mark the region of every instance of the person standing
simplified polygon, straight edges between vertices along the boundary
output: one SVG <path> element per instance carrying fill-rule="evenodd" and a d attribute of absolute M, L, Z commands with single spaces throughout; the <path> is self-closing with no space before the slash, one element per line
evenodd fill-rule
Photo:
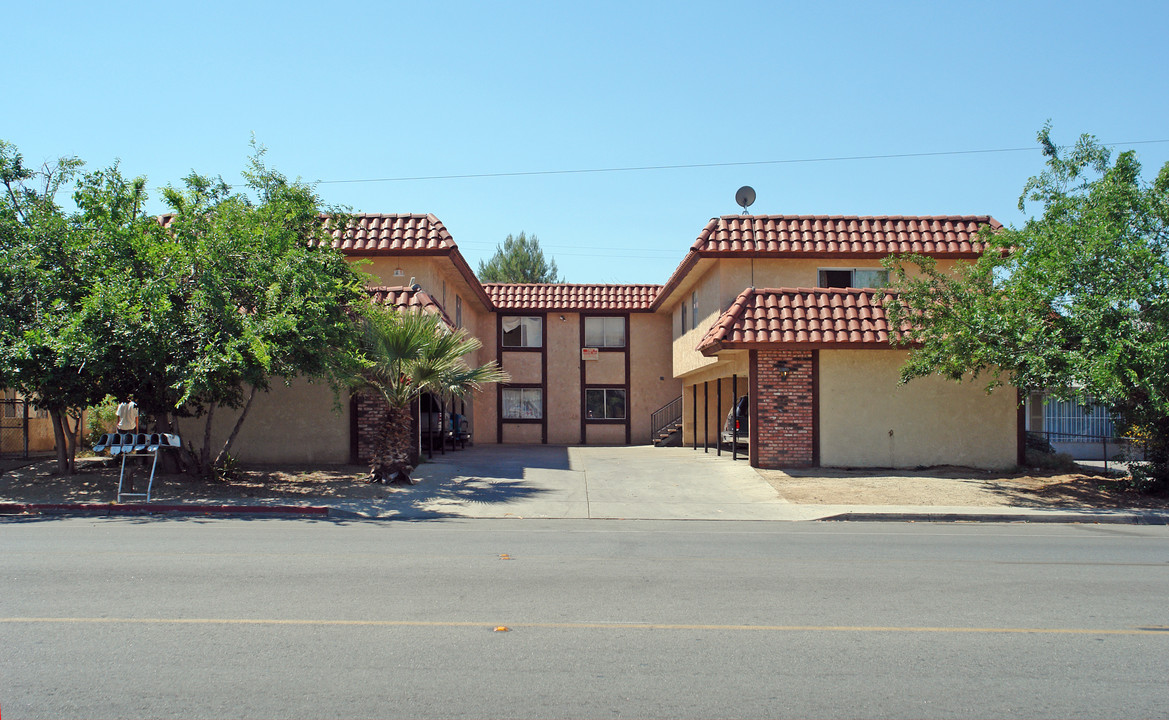
<path fill-rule="evenodd" d="M 117 430 L 119 433 L 138 432 L 138 408 L 131 395 L 127 401 L 120 403 L 117 408 L 116 413 L 118 419 Z"/>

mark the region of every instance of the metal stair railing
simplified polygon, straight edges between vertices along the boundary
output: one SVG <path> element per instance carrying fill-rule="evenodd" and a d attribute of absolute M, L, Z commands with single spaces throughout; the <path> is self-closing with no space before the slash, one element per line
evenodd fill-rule
<path fill-rule="evenodd" d="M 656 442 L 659 433 L 664 429 L 676 423 L 680 423 L 682 419 L 682 403 L 683 399 L 681 395 L 656 411 L 651 416 L 651 432 L 650 437 Z"/>

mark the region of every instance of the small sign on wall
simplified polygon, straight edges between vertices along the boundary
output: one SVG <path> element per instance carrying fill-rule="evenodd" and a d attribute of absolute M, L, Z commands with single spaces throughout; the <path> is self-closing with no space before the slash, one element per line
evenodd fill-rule
<path fill-rule="evenodd" d="M 581 352 L 581 356 L 582 360 L 597 360 L 599 357 L 599 350 L 596 348 L 582 348 Z"/>

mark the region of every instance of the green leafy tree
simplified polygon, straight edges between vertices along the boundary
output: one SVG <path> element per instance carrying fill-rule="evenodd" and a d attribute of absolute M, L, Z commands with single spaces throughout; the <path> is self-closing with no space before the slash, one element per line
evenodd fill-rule
<path fill-rule="evenodd" d="M 194 174 L 185 179 L 183 189 L 166 188 L 163 195 L 173 211 L 164 232 L 171 244 L 178 247 L 179 269 L 169 306 L 179 308 L 180 337 L 169 326 L 155 325 L 144 354 L 153 358 L 156 375 L 136 379 L 152 389 L 150 403 L 160 410 L 205 416 L 203 438 L 194 456 L 199 474 L 210 474 L 225 461 L 257 394 L 298 376 L 329 382 L 336 391 L 351 374 L 357 361 L 358 333 L 350 312 L 368 301 L 360 278 L 332 243 L 321 219 L 326 209 L 311 188 L 263 165 L 264 148 L 258 146 L 244 175 L 249 192 L 233 192 L 223 181 Z M 225 407 L 241 411 L 232 430 L 213 457 L 211 423 L 217 410 Z M 164 374 L 158 374 L 158 361 L 169 352 Z"/>
<path fill-rule="evenodd" d="M 486 383 L 505 382 L 510 378 L 493 361 L 472 369 L 463 359 L 482 345 L 463 329 L 449 329 L 437 315 L 417 312 L 401 312 L 372 307 L 364 315 L 361 346 L 364 354 L 364 366 L 353 375 L 352 384 L 357 389 L 371 392 L 386 402 L 387 421 L 379 426 L 371 462 L 370 478 L 371 482 L 408 481 L 418 461 L 418 450 L 410 407 L 423 393 L 433 392 L 448 396 L 464 396 Z"/>
<path fill-rule="evenodd" d="M 990 387 L 1007 381 L 1024 389 L 1050 389 L 1058 397 L 1104 403 L 1127 431 L 1139 429 L 1148 440 L 1147 462 L 1133 465 L 1134 480 L 1150 489 L 1169 489 L 1169 163 L 1149 183 L 1141 178 L 1141 167 L 1131 150 L 1115 158 L 1093 136 L 1083 135 L 1069 153 L 1054 145 L 1048 125 L 1037 136 L 1048 162 L 1045 172 L 1029 180 L 1019 201 L 1020 210 L 1035 202 L 1043 211 L 1020 228 L 983 233 L 989 249 L 975 263 L 961 265 L 955 273 L 940 272 L 930 258 L 886 259 L 892 274 L 891 290 L 899 300 L 887 304 L 892 325 L 902 329 L 901 341 L 917 343 L 901 371 L 902 381 L 935 373 L 957 380 L 970 375 L 988 374 Z"/>
<path fill-rule="evenodd" d="M 262 164 L 263 148 L 257 148 L 245 176 L 250 193 L 233 191 L 221 180 L 191 174 L 180 189 L 166 188 L 163 195 L 174 212 L 164 225 L 143 213 L 145 179 L 124 179 L 117 166 L 79 176 L 80 161 L 69 157 L 38 171 L 27 169 L 13 146 L 0 143 L 0 177 L 6 192 L 0 207 L 0 276 L 6 291 L 0 299 L 0 384 L 16 389 L 53 416 L 60 472 L 72 472 L 79 411 L 109 395 L 134 398 L 163 431 L 171 430 L 174 418 L 195 415 L 207 418 L 201 446 L 193 455 L 192 469 L 206 475 L 224 461 L 257 393 L 299 375 L 328 382 L 338 390 L 358 362 L 357 327 L 350 314 L 368 301 L 360 278 L 332 244 L 323 224 L 321 200 L 303 183 L 293 182 Z M 210 445 L 210 423 L 218 407 L 241 410 L 233 430 L 216 455 Z M 55 202 L 56 193 L 73 181 L 76 211 L 66 212 Z"/>
<path fill-rule="evenodd" d="M 124 240 L 141 222 L 141 205 L 145 197 L 143 179 L 122 180 L 116 166 L 108 170 L 81 175 L 82 161 L 65 157 L 36 170 L 28 168 L 13 145 L 0 140 L 0 181 L 4 186 L 4 196 L 0 201 L 0 283 L 5 289 L 0 300 L 0 385 L 18 390 L 26 399 L 50 413 L 56 442 L 58 469 L 62 474 L 72 474 L 82 410 L 104 398 L 108 353 L 87 333 L 102 292 L 116 288 L 119 279 L 106 269 L 125 259 Z M 111 187 L 105 212 L 65 211 L 57 201 L 58 193 L 76 182 L 75 200 L 80 205 L 113 175 L 120 181 Z"/>
<path fill-rule="evenodd" d="M 501 245 L 497 245 L 496 252 L 488 262 L 480 261 L 477 274 L 480 282 L 549 283 L 558 283 L 564 280 L 558 276 L 558 271 L 555 261 L 551 259 L 546 260 L 535 235 L 528 237 L 522 231 L 518 236 L 508 235 Z"/>

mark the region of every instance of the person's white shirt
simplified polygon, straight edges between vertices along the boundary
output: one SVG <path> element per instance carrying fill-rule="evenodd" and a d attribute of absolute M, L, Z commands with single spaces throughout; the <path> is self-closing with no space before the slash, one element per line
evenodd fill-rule
<path fill-rule="evenodd" d="M 132 401 L 119 403 L 116 413 L 118 419 L 117 430 L 123 432 L 137 429 L 138 411 L 136 403 Z"/>

